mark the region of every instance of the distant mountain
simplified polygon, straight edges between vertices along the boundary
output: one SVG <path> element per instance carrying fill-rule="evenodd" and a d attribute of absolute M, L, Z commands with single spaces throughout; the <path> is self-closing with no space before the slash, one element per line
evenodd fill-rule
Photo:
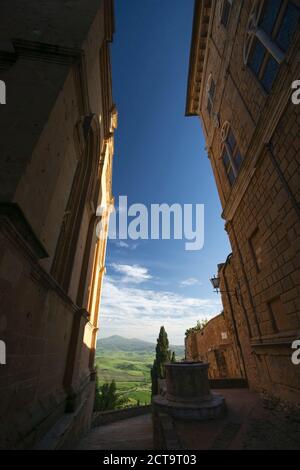
<path fill-rule="evenodd" d="M 97 344 L 97 353 L 98 355 L 104 352 L 132 352 L 139 353 L 154 353 L 155 351 L 156 344 L 134 338 L 125 338 L 121 336 L 116 335 L 106 338 L 98 339 Z M 178 358 L 182 358 L 184 355 L 184 347 L 176 345 L 174 346 L 170 346 L 171 351 L 175 351 L 175 353 Z"/>

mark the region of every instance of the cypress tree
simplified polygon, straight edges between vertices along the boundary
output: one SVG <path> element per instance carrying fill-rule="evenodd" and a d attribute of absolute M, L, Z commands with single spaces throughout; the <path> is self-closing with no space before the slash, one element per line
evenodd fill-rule
<path fill-rule="evenodd" d="M 163 325 L 160 330 L 159 336 L 157 340 L 156 351 L 156 360 L 158 368 L 158 377 L 162 379 L 166 378 L 165 377 L 165 363 L 170 362 L 170 358 L 169 343 L 167 334 Z"/>
<path fill-rule="evenodd" d="M 157 378 L 158 380 L 157 366 L 156 359 L 154 359 L 153 365 L 151 369 L 151 395 L 157 395 L 158 393 L 158 385 Z"/>
<path fill-rule="evenodd" d="M 175 362 L 175 353 L 172 354 L 169 348 L 169 343 L 167 334 L 165 330 L 164 326 L 162 326 L 157 340 L 156 351 L 156 356 L 151 370 L 152 388 L 152 396 L 158 394 L 158 379 L 165 379 L 166 375 L 165 364 L 169 362 Z"/>

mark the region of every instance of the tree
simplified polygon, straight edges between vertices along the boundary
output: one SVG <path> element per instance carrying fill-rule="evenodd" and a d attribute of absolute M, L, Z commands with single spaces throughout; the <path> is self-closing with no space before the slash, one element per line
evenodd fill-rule
<path fill-rule="evenodd" d="M 157 368 L 156 359 L 154 359 L 153 365 L 151 369 L 151 395 L 153 396 L 158 394 L 158 377 Z"/>
<path fill-rule="evenodd" d="M 208 319 L 204 318 L 202 321 L 198 320 L 196 326 L 188 329 L 186 330 L 185 335 L 186 337 L 190 335 L 191 334 L 201 331 L 207 325 L 208 321 Z"/>
<path fill-rule="evenodd" d="M 165 368 L 165 364 L 169 362 L 175 362 L 175 352 L 171 353 L 169 349 L 169 343 L 167 334 L 165 330 L 164 326 L 162 326 L 157 340 L 156 351 L 156 356 L 151 370 L 152 388 L 152 396 L 158 394 L 158 379 L 164 379 L 166 375 Z"/>
<path fill-rule="evenodd" d="M 95 370 L 96 376 L 95 391 L 94 408 L 95 411 L 100 409 L 101 403 L 101 396 L 99 379 L 98 372 L 98 368 L 96 365 Z"/>
<path fill-rule="evenodd" d="M 117 393 L 117 389 L 116 384 L 114 379 L 111 383 L 104 383 L 101 387 L 99 383 L 98 375 L 97 374 L 96 383 L 96 389 L 94 407 L 94 411 L 104 411 L 113 410 L 125 407 L 128 403 L 128 398 L 124 397 Z"/>
<path fill-rule="evenodd" d="M 165 377 L 165 363 L 170 362 L 170 358 L 169 343 L 167 334 L 163 325 L 160 330 L 159 336 L 157 340 L 156 351 L 156 357 L 158 376 L 159 378 L 164 379 Z"/>

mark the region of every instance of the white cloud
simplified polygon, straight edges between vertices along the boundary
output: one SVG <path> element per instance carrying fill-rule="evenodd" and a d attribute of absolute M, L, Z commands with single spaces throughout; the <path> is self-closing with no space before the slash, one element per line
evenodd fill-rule
<path fill-rule="evenodd" d="M 131 250 L 135 250 L 136 249 L 138 245 L 137 243 L 133 244 L 130 244 L 121 240 L 117 240 L 116 242 L 116 246 L 119 248 L 123 248 Z"/>
<path fill-rule="evenodd" d="M 180 282 L 180 287 L 186 287 L 198 285 L 202 285 L 201 281 L 195 278 L 189 278 Z"/>
<path fill-rule="evenodd" d="M 116 244 L 118 247 L 123 248 L 129 248 L 130 246 L 129 244 L 120 240 L 121 241 L 117 241 Z"/>
<path fill-rule="evenodd" d="M 171 343 L 176 344 L 183 344 L 185 331 L 186 329 L 195 325 L 198 320 L 213 317 L 221 311 L 221 303 L 219 299 L 206 299 L 187 297 L 179 294 L 166 291 L 157 291 L 124 284 L 110 277 L 106 277 L 104 282 L 99 320 L 100 336 L 107 336 L 118 334 L 127 337 L 135 337 L 150 341 L 156 341 L 161 324 L 166 327 Z M 117 265 L 120 273 L 128 270 Z M 147 272 L 136 270 L 142 275 L 149 276 Z"/>
<path fill-rule="evenodd" d="M 122 282 L 124 282 L 141 283 L 152 279 L 152 277 L 149 273 L 147 268 L 137 265 L 127 265 L 112 263 L 111 266 L 114 270 L 116 272 L 123 275 Z"/>

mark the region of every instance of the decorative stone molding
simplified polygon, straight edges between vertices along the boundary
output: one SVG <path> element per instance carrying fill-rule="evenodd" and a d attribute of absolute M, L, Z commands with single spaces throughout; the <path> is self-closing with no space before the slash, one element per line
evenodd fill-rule
<path fill-rule="evenodd" d="M 214 112 L 213 115 L 213 121 L 214 127 L 215 129 L 219 129 L 220 127 L 220 117 L 218 113 Z"/>
<path fill-rule="evenodd" d="M 244 65 L 246 66 L 248 62 L 254 37 L 255 37 L 255 32 L 257 29 L 259 20 L 263 6 L 264 2 L 256 0 L 254 2 L 249 16 L 245 33 L 243 51 L 243 55 Z"/>
<path fill-rule="evenodd" d="M 117 129 L 118 125 L 118 112 L 116 106 L 117 105 L 113 105 L 111 112 L 111 117 L 110 132 L 113 133 L 114 133 L 115 129 Z"/>
<path fill-rule="evenodd" d="M 212 4 L 211 0 L 196 0 L 195 5 L 194 20 L 192 36 L 192 44 L 190 56 L 187 97 L 186 104 L 186 116 L 193 116 L 199 114 L 199 109 L 200 91 L 203 74 L 204 64 L 208 34 L 211 5 Z"/>
<path fill-rule="evenodd" d="M 230 124 L 229 121 L 226 121 L 223 125 L 221 129 L 221 143 L 224 143 L 226 140 L 228 136 L 230 128 Z"/>
<path fill-rule="evenodd" d="M 88 114 L 81 119 L 76 127 L 77 140 L 82 157 L 78 165 L 74 179 L 72 189 L 66 210 L 67 217 L 64 225 L 62 225 L 51 270 L 52 274 L 67 292 L 69 285 L 71 276 L 71 272 L 76 253 L 77 240 L 84 208 L 87 202 L 94 201 L 94 194 L 98 177 L 98 170 L 101 152 L 101 131 L 99 117 L 95 114 Z"/>
<path fill-rule="evenodd" d="M 26 245 L 28 245 L 37 259 L 41 259 L 46 258 L 49 256 L 46 250 L 43 245 L 35 234 L 33 230 L 27 220 L 18 204 L 14 203 L 10 203 L 0 202 L 0 218 L 9 220 L 14 229 L 23 240 Z"/>
<path fill-rule="evenodd" d="M 266 145 L 271 139 L 275 131 L 279 121 L 290 99 L 290 90 L 288 86 L 280 96 L 280 98 L 274 96 L 274 106 L 271 102 L 269 107 L 264 112 L 261 118 L 265 125 L 257 125 L 255 133 L 252 137 L 251 142 L 246 155 L 244 157 L 244 163 L 238 178 L 232 190 L 229 198 L 223 211 L 222 216 L 226 221 L 231 221 L 245 193 L 251 182 L 252 178 L 255 173 L 260 160 L 265 155 Z"/>
<path fill-rule="evenodd" d="M 69 65 L 81 59 L 82 55 L 85 53 L 80 49 L 65 47 L 35 41 L 31 41 L 23 39 L 14 38 L 12 41 L 16 54 L 15 58 L 17 59 L 20 56 L 35 60 L 38 59 L 46 62 L 50 62 L 60 64 L 65 64 Z"/>
<path fill-rule="evenodd" d="M 217 1 L 218 7 L 218 12 L 219 22 L 221 25 L 223 11 L 224 7 L 224 4 L 226 0 L 219 0 Z M 232 8 L 233 0 L 228 0 L 231 5 L 231 9 Z"/>

